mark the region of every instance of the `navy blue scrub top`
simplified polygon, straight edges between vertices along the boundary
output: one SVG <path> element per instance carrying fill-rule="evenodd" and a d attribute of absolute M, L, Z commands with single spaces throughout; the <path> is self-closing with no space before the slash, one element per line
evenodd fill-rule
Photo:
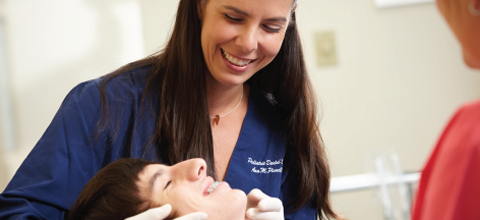
<path fill-rule="evenodd" d="M 121 74 L 107 84 L 107 100 L 114 118 L 119 119 L 111 122 L 111 126 L 118 128 L 114 131 L 110 128 L 95 138 L 94 132 L 101 113 L 100 96 L 99 90 L 102 78 L 81 83 L 69 92 L 56 115 L 44 134 L 20 167 L 0 197 L 0 219 L 64 219 L 65 212 L 70 208 L 85 185 L 101 168 L 118 159 L 128 157 L 159 161 L 154 147 L 149 148 L 145 155 L 145 149 L 155 128 L 155 120 L 148 114 L 140 114 L 142 96 L 150 70 L 149 66 Z M 280 118 L 273 111 L 274 107 L 264 95 L 251 89 L 247 113 L 225 178 L 231 187 L 243 190 L 247 194 L 254 188 L 258 188 L 270 196 L 280 198 L 286 206 L 297 193 L 297 184 L 298 174 L 285 165 L 286 146 L 284 137 L 279 131 Z M 316 219 L 316 210 L 309 204 L 305 204 L 300 210 L 289 214 L 285 214 L 285 218 L 295 220 Z M 285 207 L 285 212 L 290 211 L 289 207 Z"/>

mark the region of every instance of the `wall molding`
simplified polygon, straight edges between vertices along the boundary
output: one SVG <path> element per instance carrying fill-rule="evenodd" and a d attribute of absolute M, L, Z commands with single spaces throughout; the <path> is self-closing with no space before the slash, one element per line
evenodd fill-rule
<path fill-rule="evenodd" d="M 375 4 L 376 7 L 381 8 L 397 7 L 400 6 L 416 4 L 425 3 L 431 3 L 435 1 L 433 0 L 374 0 Z"/>

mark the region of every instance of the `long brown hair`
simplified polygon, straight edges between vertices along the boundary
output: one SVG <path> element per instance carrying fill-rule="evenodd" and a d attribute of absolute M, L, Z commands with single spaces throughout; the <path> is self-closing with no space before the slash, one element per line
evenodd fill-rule
<path fill-rule="evenodd" d="M 125 66 L 106 77 L 101 88 L 102 96 L 102 116 L 98 124 L 99 132 L 103 131 L 109 123 L 108 111 L 105 98 L 105 88 L 108 81 L 122 73 L 141 67 L 148 66 L 152 67 L 145 90 L 143 107 L 153 110 L 156 120 L 156 129 L 151 141 L 154 145 L 163 163 L 171 165 L 190 158 L 199 157 L 206 160 L 210 176 L 215 176 L 213 146 L 206 95 L 205 74 L 206 67 L 201 46 L 201 23 L 198 15 L 197 6 L 200 0 L 180 0 L 173 32 L 166 46 L 163 50 L 144 59 Z M 316 209 L 321 218 L 337 218 L 330 205 L 329 198 L 329 187 L 330 173 L 323 143 L 318 126 L 316 100 L 307 72 L 302 47 L 297 28 L 295 16 L 293 11 L 291 21 L 286 31 L 284 40 L 278 54 L 272 62 L 253 76 L 249 81 L 251 88 L 273 96 L 277 103 L 276 108 L 281 113 L 287 141 L 287 154 L 292 162 L 291 166 L 299 173 L 298 186 L 298 195 L 291 204 L 294 211 L 313 199 Z"/>
<path fill-rule="evenodd" d="M 150 208 L 146 200 L 142 199 L 137 183 L 138 175 L 146 166 L 153 163 L 148 161 L 130 158 L 125 158 L 117 160 L 101 169 L 86 185 L 68 213 L 68 220 L 93 220 L 116 219 L 124 219 L 133 216 Z"/>

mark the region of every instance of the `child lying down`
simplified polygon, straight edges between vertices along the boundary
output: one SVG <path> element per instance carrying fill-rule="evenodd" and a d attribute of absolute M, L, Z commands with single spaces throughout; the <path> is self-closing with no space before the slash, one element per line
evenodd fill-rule
<path fill-rule="evenodd" d="M 68 220 L 126 219 L 150 209 L 170 204 L 172 208 L 170 213 L 165 219 L 173 219 L 187 215 L 197 215 L 199 220 L 208 217 L 209 220 L 216 219 L 222 220 L 229 219 L 234 220 L 255 219 L 256 215 L 269 215 L 268 219 L 283 219 L 283 205 L 279 199 L 269 197 L 257 189 L 252 190 L 248 196 L 241 190 L 231 188 L 227 182 L 217 182 L 211 177 L 206 175 L 207 166 L 203 159 L 190 159 L 171 166 L 133 158 L 124 158 L 116 161 L 106 166 L 101 170 L 88 182 L 68 213 Z M 262 212 L 258 211 L 259 201 L 272 208 L 274 212 Z M 249 204 L 247 213 L 247 197 Z"/>

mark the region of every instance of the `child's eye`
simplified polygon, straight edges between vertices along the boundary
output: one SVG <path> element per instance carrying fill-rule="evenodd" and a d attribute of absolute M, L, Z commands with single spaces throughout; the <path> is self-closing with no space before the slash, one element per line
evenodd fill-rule
<path fill-rule="evenodd" d="M 232 21 L 235 21 L 238 22 L 243 20 L 240 18 L 235 18 L 225 13 L 226 14 L 224 14 L 226 18 Z"/>
<path fill-rule="evenodd" d="M 166 185 L 165 184 L 165 189 L 170 185 L 172 181 L 168 181 Z"/>

